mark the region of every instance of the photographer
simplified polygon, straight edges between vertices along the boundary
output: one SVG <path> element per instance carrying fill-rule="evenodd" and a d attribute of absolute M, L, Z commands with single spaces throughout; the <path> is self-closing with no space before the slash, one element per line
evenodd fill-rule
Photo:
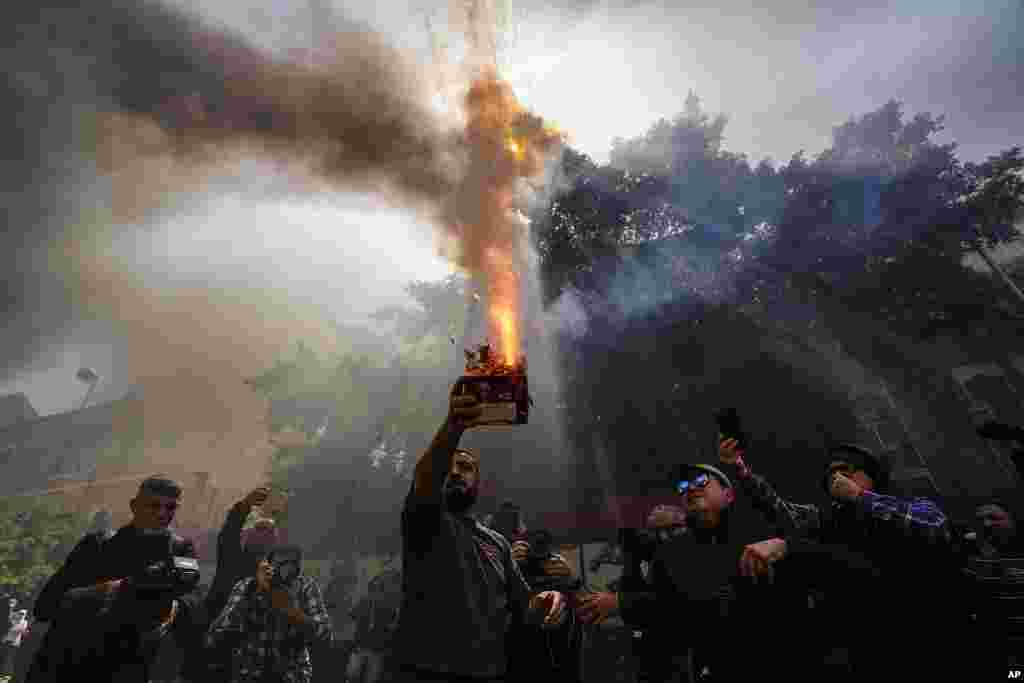
<path fill-rule="evenodd" d="M 563 594 L 550 591 L 532 595 L 512 555 L 507 539 L 478 522 L 469 514 L 479 494 L 480 460 L 476 453 L 458 448 L 459 439 L 481 414 L 481 409 L 473 397 L 456 397 L 451 400 L 449 414 L 425 454 L 416 463 L 413 485 L 405 501 L 401 523 L 403 546 L 403 599 L 396 638 L 396 654 L 402 663 L 402 678 L 412 681 L 453 681 L 479 679 L 502 680 L 506 674 L 506 633 L 510 619 L 526 619 L 536 616 L 552 627 L 565 619 Z"/>
<path fill-rule="evenodd" d="M 557 591 L 566 596 L 568 619 L 556 628 L 544 628 L 530 623 L 516 623 L 509 633 L 509 681 L 534 679 L 539 676 L 547 680 L 560 680 L 567 683 L 579 680 L 580 672 L 579 662 L 582 632 L 573 612 L 574 596 L 582 589 L 582 585 L 563 556 L 554 552 L 552 534 L 545 530 L 527 531 L 525 524 L 521 524 L 521 533 L 511 547 L 512 558 L 517 564 L 528 585 L 535 591 Z"/>
<path fill-rule="evenodd" d="M 180 502 L 181 488 L 174 482 L 161 476 L 144 480 L 131 504 L 132 522 L 115 533 L 94 532 L 86 535 L 70 553 L 61 569 L 45 584 L 34 605 L 35 618 L 51 624 L 26 678 L 29 683 L 55 682 L 77 679 L 145 683 L 163 638 L 194 620 L 198 607 L 198 568 L 192 543 L 168 531 Z"/>
<path fill-rule="evenodd" d="M 226 649 L 232 653 L 231 671 L 227 680 L 231 683 L 311 683 L 313 671 L 309 648 L 316 642 L 326 643 L 331 637 L 330 620 L 319 587 L 313 579 L 301 574 L 301 551 L 292 545 L 272 549 L 266 557 L 258 562 L 255 576 L 241 581 L 234 587 L 222 612 L 214 619 L 206 638 L 207 647 L 215 651 Z"/>
<path fill-rule="evenodd" d="M 217 563 L 216 572 L 205 602 L 211 618 L 216 617 L 223 609 L 234 586 L 240 581 L 254 576 L 258 562 L 280 541 L 270 520 L 261 520 L 262 525 L 254 526 L 243 541 L 243 527 L 253 508 L 265 504 L 270 494 L 270 487 L 258 487 L 232 506 L 217 537 Z"/>
<path fill-rule="evenodd" d="M 221 613 L 232 589 L 240 580 L 254 576 L 257 564 L 279 540 L 272 520 L 260 520 L 261 524 L 243 533 L 243 527 L 253 508 L 265 504 L 270 494 L 269 487 L 259 487 L 232 506 L 217 537 L 216 570 L 208 592 L 203 602 L 202 618 L 195 621 L 181 639 L 185 655 L 183 677 L 192 683 L 221 681 L 225 676 L 230 662 L 230 652 L 212 651 L 204 648 L 204 638 L 211 620 Z"/>

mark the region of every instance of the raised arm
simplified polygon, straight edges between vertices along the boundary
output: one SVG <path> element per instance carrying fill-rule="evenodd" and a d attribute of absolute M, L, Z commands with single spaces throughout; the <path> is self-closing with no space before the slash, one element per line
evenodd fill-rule
<path fill-rule="evenodd" d="M 244 524 L 253 507 L 264 503 L 269 495 L 269 488 L 261 487 L 252 491 L 243 499 L 234 504 L 228 513 L 224 523 L 217 537 L 217 547 L 218 563 L 223 562 L 222 558 L 232 560 L 240 556 L 242 552 L 242 542 L 241 537 Z"/>
<path fill-rule="evenodd" d="M 924 498 L 903 499 L 893 496 L 879 494 L 869 491 L 862 491 L 857 500 L 863 511 L 870 516 L 875 525 L 898 529 L 904 536 L 935 546 L 953 548 L 955 535 L 950 522 L 941 509 L 931 500 Z"/>
<path fill-rule="evenodd" d="M 417 461 L 414 472 L 413 496 L 418 500 L 426 502 L 440 501 L 446 476 L 450 470 L 452 458 L 465 431 L 473 426 L 473 421 L 481 415 L 481 410 L 475 397 L 470 395 L 450 398 L 448 414 L 425 453 Z"/>
<path fill-rule="evenodd" d="M 452 467 L 452 461 L 462 435 L 472 424 L 472 420 L 479 416 L 481 411 L 474 397 L 459 397 L 451 400 L 449 412 L 430 445 L 417 462 L 414 470 L 413 483 L 403 509 L 401 524 L 402 535 L 410 548 L 427 548 L 437 532 L 443 509 L 443 489 L 445 480 Z"/>
<path fill-rule="evenodd" d="M 816 537 L 821 533 L 822 521 L 821 509 L 815 504 L 798 504 L 785 500 L 764 477 L 755 474 L 742 458 L 738 457 L 733 461 L 736 467 L 736 473 L 742 493 L 749 498 L 756 509 L 785 536 L 794 535 L 806 537 Z"/>

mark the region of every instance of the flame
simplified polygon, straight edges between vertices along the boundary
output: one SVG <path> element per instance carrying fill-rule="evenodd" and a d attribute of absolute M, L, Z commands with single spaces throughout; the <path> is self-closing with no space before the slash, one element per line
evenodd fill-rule
<path fill-rule="evenodd" d="M 516 161 L 522 161 L 525 159 L 526 151 L 524 146 L 519 141 L 514 138 L 509 138 L 506 143 L 506 148 L 513 156 Z"/>
<path fill-rule="evenodd" d="M 513 366 L 517 364 L 519 353 L 519 334 L 517 317 L 511 308 L 495 307 L 492 311 L 498 330 L 501 343 L 501 351 L 504 355 L 506 364 Z"/>
<path fill-rule="evenodd" d="M 528 226 L 516 207 L 526 205 L 520 193 L 536 187 L 548 161 L 558 152 L 568 138 L 554 124 L 531 112 L 520 102 L 508 81 L 501 77 L 497 52 L 503 43 L 504 11 L 492 0 L 450 0 L 447 15 L 450 27 L 464 36 L 464 48 L 456 66 L 448 41 L 437 34 L 432 19 L 426 19 L 438 76 L 436 80 L 445 102 L 461 105 L 453 117 L 463 129 L 459 137 L 467 163 L 442 217 L 449 239 L 443 244 L 444 253 L 462 270 L 477 278 L 486 293 L 487 336 L 497 355 L 510 365 L 518 365 L 523 340 L 520 277 L 526 263 Z"/>
<path fill-rule="evenodd" d="M 547 160 L 561 145 L 564 136 L 548 123 L 527 110 L 517 99 L 510 85 L 492 69 L 483 69 L 471 83 L 463 101 L 466 113 L 466 139 L 470 142 L 471 160 L 465 183 L 460 188 L 462 214 L 458 218 L 464 226 L 460 246 L 464 252 L 460 256 L 486 284 L 490 336 L 496 349 L 509 365 L 516 365 L 521 357 L 520 273 L 525 263 L 526 223 L 517 208 L 522 180 L 532 180 L 542 175 Z"/>

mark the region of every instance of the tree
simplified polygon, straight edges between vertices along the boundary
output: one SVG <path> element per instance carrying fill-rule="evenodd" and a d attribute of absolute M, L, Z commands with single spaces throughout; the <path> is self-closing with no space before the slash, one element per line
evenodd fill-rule
<path fill-rule="evenodd" d="M 58 569 L 66 556 L 87 530 L 90 522 L 87 516 L 61 510 L 58 503 L 47 498 L 10 497 L 0 500 L 0 584 L 23 596 L 29 596 Z"/>

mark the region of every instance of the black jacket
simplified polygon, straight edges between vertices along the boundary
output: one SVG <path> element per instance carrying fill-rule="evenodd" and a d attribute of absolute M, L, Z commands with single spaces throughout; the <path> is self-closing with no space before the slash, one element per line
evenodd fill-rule
<path fill-rule="evenodd" d="M 232 589 L 241 580 L 255 575 L 257 563 L 265 554 L 265 550 L 247 551 L 243 546 L 241 537 L 244 524 L 250 509 L 241 502 L 231 508 L 217 538 L 217 563 L 215 575 L 205 601 L 210 620 L 216 619 L 225 606 Z"/>
<path fill-rule="evenodd" d="M 63 565 L 46 584 L 35 602 L 34 615 L 38 620 L 50 623 L 49 628 L 27 676 L 28 683 L 46 683 L 73 680 L 96 680 L 146 683 L 163 637 L 184 631 L 201 610 L 198 591 L 178 598 L 178 614 L 168 634 L 156 629 L 155 608 L 160 607 L 133 600 L 127 590 L 116 597 L 99 595 L 89 588 L 100 582 L 136 576 L 149 563 L 156 559 L 141 556 L 141 533 L 130 525 L 115 532 L 96 532 L 86 535 L 69 554 Z M 174 555 L 195 558 L 196 554 L 191 541 L 172 533 L 171 550 Z"/>
<path fill-rule="evenodd" d="M 785 614 L 787 593 L 773 585 L 755 584 L 740 576 L 739 563 L 745 545 L 765 539 L 754 534 L 734 533 L 726 520 L 718 529 L 711 531 L 688 529 L 686 533 L 661 544 L 651 565 L 649 580 L 653 590 L 649 592 L 628 592 L 620 595 L 622 618 L 629 624 L 664 634 L 672 633 L 671 644 L 676 653 L 692 647 L 699 662 L 711 666 L 716 680 L 742 680 L 763 677 L 765 663 L 774 660 L 760 655 L 775 651 L 779 629 L 764 629 L 765 621 L 774 621 L 779 613 Z M 771 669 L 766 673 L 777 673 L 780 669 Z M 671 641 L 658 638 L 667 645 Z"/>

